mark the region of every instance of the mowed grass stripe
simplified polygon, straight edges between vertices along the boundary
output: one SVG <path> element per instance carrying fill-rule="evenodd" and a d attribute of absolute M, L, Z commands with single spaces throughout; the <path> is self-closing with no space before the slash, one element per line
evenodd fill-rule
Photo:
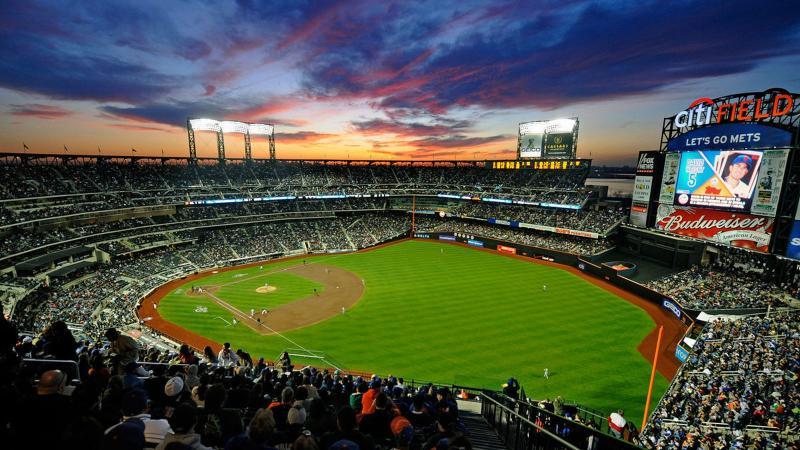
<path fill-rule="evenodd" d="M 529 395 L 537 398 L 561 396 L 606 411 L 624 407 L 631 417 L 641 416 L 649 375 L 649 364 L 635 349 L 654 324 L 644 311 L 587 281 L 564 270 L 463 247 L 422 241 L 409 241 L 363 253 L 312 258 L 356 273 L 367 282 L 364 296 L 355 307 L 320 324 L 287 333 L 287 337 L 311 349 L 322 350 L 346 368 L 444 382 L 497 388 L 510 376 L 518 377 Z M 272 358 L 291 344 L 276 336 L 262 337 L 245 328 L 233 330 L 219 322 L 189 311 L 165 318 L 218 341 L 230 340 L 235 347 L 247 348 L 253 354 Z M 666 389 L 667 381 L 659 375 L 656 386 L 658 396 Z M 545 381 L 541 375 L 545 367 L 550 368 L 551 378 Z M 178 299 L 168 296 L 160 310 Z M 236 301 L 246 305 L 246 291 Z M 272 263 L 264 269 L 274 270 Z"/>

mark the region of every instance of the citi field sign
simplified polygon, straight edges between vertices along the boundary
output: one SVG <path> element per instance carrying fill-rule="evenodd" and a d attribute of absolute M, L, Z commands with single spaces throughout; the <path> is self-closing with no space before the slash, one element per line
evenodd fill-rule
<path fill-rule="evenodd" d="M 737 96 L 729 96 L 714 100 L 704 97 L 694 100 L 687 109 L 676 114 L 673 120 L 674 125 L 679 128 L 700 127 L 716 124 L 743 122 L 755 122 L 767 120 L 793 114 L 797 101 L 797 96 L 782 89 L 773 89 L 756 95 L 751 98 L 744 98 L 739 101 L 733 101 Z"/>

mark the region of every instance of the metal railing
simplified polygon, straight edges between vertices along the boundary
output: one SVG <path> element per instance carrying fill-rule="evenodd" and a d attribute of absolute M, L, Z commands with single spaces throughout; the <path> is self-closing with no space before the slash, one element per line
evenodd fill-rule
<path fill-rule="evenodd" d="M 498 394 L 487 391 L 483 397 L 481 413 L 487 422 L 494 428 L 509 450 L 547 450 L 576 449 L 597 450 L 640 449 L 636 445 L 603 433 L 601 431 L 526 403 L 520 403 Z"/>
<path fill-rule="evenodd" d="M 80 371 L 77 362 L 70 360 L 42 359 L 25 358 L 21 361 L 23 366 L 33 368 L 35 373 L 35 379 L 38 380 L 44 372 L 51 370 L 60 370 L 66 374 L 69 380 L 76 382 L 81 380 Z"/>

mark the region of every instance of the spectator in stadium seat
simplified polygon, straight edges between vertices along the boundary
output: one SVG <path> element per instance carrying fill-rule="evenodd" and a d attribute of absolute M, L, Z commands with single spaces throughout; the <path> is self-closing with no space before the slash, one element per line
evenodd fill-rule
<path fill-rule="evenodd" d="M 337 412 L 337 431 L 324 435 L 321 440 L 321 447 L 325 449 L 330 448 L 333 444 L 343 440 L 347 440 L 353 442 L 358 446 L 360 450 L 372 450 L 376 447 L 371 437 L 358 431 L 355 412 L 350 406 L 344 406 Z"/>
<path fill-rule="evenodd" d="M 304 431 L 293 443 L 290 450 L 319 450 L 319 446 L 316 440 L 309 431 Z"/>
<path fill-rule="evenodd" d="M 168 380 L 164 387 L 164 391 L 166 398 L 164 405 L 169 408 L 173 408 L 185 402 L 191 402 L 191 392 L 186 388 L 185 383 L 183 378 L 179 376 L 174 376 Z"/>
<path fill-rule="evenodd" d="M 191 391 L 192 389 L 200 384 L 200 380 L 198 376 L 198 372 L 199 368 L 197 364 L 192 364 L 186 368 L 186 377 L 185 381 L 186 383 L 187 389 Z"/>
<path fill-rule="evenodd" d="M 434 422 L 434 419 L 425 405 L 425 398 L 424 394 L 417 394 L 413 400 L 413 404 L 406 417 L 407 417 L 416 431 L 421 431 L 429 429 Z"/>
<path fill-rule="evenodd" d="M 61 360 L 70 360 L 77 361 L 77 356 L 75 351 L 77 343 L 65 322 L 59 320 L 54 322 L 44 331 L 38 344 L 41 348 L 43 356 Z"/>
<path fill-rule="evenodd" d="M 380 392 L 381 386 L 381 379 L 375 376 L 370 383 L 369 388 L 363 395 L 361 401 L 361 416 L 362 416 L 374 413 L 375 409 L 375 400 Z"/>
<path fill-rule="evenodd" d="M 122 334 L 114 328 L 109 328 L 105 333 L 105 337 L 109 340 L 110 344 L 109 352 L 116 355 L 117 367 L 117 373 L 124 373 L 124 370 L 129 363 L 138 363 L 139 345 L 132 337 Z M 151 375 L 139 365 L 135 372 L 140 376 L 145 377 Z"/>
<path fill-rule="evenodd" d="M 302 427 L 306 420 L 307 416 L 307 412 L 305 408 L 305 402 L 308 396 L 308 389 L 304 386 L 299 386 L 294 395 L 294 401 L 287 414 L 287 424 L 290 426 L 297 426 Z"/>
<path fill-rule="evenodd" d="M 609 425 L 609 430 L 614 436 L 618 438 L 622 438 L 627 422 L 624 416 L 624 412 L 621 410 L 619 410 L 610 414 L 607 420 Z"/>
<path fill-rule="evenodd" d="M 286 430 L 288 427 L 288 414 L 294 402 L 294 390 L 290 387 L 285 387 L 281 392 L 281 400 L 279 404 L 270 406 L 276 425 L 276 429 L 281 430 Z"/>
<path fill-rule="evenodd" d="M 225 405 L 226 408 L 231 408 L 244 409 L 249 405 L 251 389 L 247 389 L 245 385 L 246 384 L 244 376 L 237 374 L 231 378 L 227 394 Z"/>
<path fill-rule="evenodd" d="M 240 434 L 232 438 L 225 446 L 225 450 L 275 450 L 275 448 L 269 445 L 275 430 L 275 421 L 272 412 L 267 409 L 259 409 L 250 422 L 246 432 Z"/>
<path fill-rule="evenodd" d="M 450 420 L 448 415 L 445 414 L 437 418 L 436 422 L 437 428 L 436 427 L 437 432 L 430 436 L 421 449 L 426 450 L 441 448 L 448 448 L 451 441 L 458 437 L 459 437 L 456 431 L 456 424 Z"/>
<path fill-rule="evenodd" d="M 359 426 L 360 431 L 371 436 L 376 443 L 382 444 L 392 440 L 393 434 L 390 426 L 392 421 L 397 414 L 393 407 L 391 401 L 385 393 L 381 392 L 377 396 L 375 400 L 375 412 L 363 416 Z"/>
<path fill-rule="evenodd" d="M 207 446 L 216 447 L 221 447 L 232 437 L 241 433 L 243 429 L 241 411 L 236 409 L 223 408 L 226 397 L 226 392 L 223 384 L 215 384 L 208 387 L 205 396 L 204 410 L 202 411 L 198 420 L 197 430 L 201 434 L 203 444 Z"/>
<path fill-rule="evenodd" d="M 362 403 L 361 402 L 364 394 L 369 389 L 367 384 L 361 380 L 361 377 L 358 377 L 355 381 L 355 388 L 350 395 L 349 400 L 349 404 L 352 409 L 357 413 L 355 414 L 360 414 L 361 412 Z"/>
<path fill-rule="evenodd" d="M 147 408 L 147 395 L 142 389 L 132 389 L 123 393 L 122 402 L 123 421 L 118 424 L 111 427 L 106 430 L 106 435 L 114 434 L 116 428 L 121 427 L 125 430 L 129 428 L 131 423 L 137 419 L 144 424 L 144 432 L 145 446 L 149 448 L 154 448 L 162 442 L 167 434 L 172 431 L 166 419 L 151 419 L 151 415 L 146 412 Z"/>
<path fill-rule="evenodd" d="M 290 372 L 292 371 L 294 366 L 291 363 L 291 359 L 287 351 L 284 351 L 279 359 L 279 363 L 284 372 Z"/>
<path fill-rule="evenodd" d="M 210 450 L 212 449 L 201 444 L 201 436 L 195 432 L 195 426 L 197 422 L 197 410 L 195 406 L 190 403 L 181 403 L 173 412 L 169 422 L 173 432 L 167 434 L 162 443 L 157 446 L 155 450 L 165 450 L 169 444 L 176 442 L 186 446 L 188 448 L 195 450 Z"/>
<path fill-rule="evenodd" d="M 324 400 L 320 398 L 315 398 L 311 403 L 309 408 L 305 426 L 314 436 L 321 436 L 328 432 L 332 432 L 336 430 L 335 416 L 332 409 L 328 409 Z"/>
<path fill-rule="evenodd" d="M 165 365 L 157 364 L 153 366 L 152 372 L 152 376 L 144 380 L 143 389 L 146 391 L 151 402 L 161 405 L 166 403 L 165 387 L 169 379 L 166 375 L 167 368 Z"/>
<path fill-rule="evenodd" d="M 103 441 L 104 433 L 104 429 L 96 418 L 83 416 L 75 420 L 65 431 L 59 443 L 58 448 L 68 450 L 100 450 Z M 142 430 L 142 447 L 144 446 L 143 437 L 143 427 Z"/>
<path fill-rule="evenodd" d="M 206 346 L 204 349 L 204 360 L 205 358 L 207 364 L 214 366 L 218 364 L 218 359 L 212 348 L 210 346 Z"/>
<path fill-rule="evenodd" d="M 181 364 L 186 364 L 188 365 L 197 364 L 199 361 L 193 350 L 191 350 L 189 346 L 185 344 L 182 344 L 179 350 L 179 360 Z"/>
<path fill-rule="evenodd" d="M 11 419 L 17 421 L 18 437 L 30 448 L 55 448 L 63 431 L 68 427 L 73 418 L 73 407 L 69 397 L 62 395 L 67 382 L 67 375 L 59 370 L 49 370 L 42 374 L 34 396 L 28 400 L 23 402 L 22 407 L 17 416 Z"/>
<path fill-rule="evenodd" d="M 236 366 L 238 362 L 238 357 L 232 349 L 230 343 L 225 342 L 223 346 L 219 353 L 218 358 L 218 364 L 223 367 L 227 368 Z"/>
<path fill-rule="evenodd" d="M 435 412 L 438 418 L 439 417 L 444 414 L 448 415 L 451 421 L 453 422 L 457 421 L 459 416 L 457 403 L 452 397 L 450 390 L 446 387 L 442 387 L 437 389 L 436 396 L 437 402 L 435 406 Z"/>
<path fill-rule="evenodd" d="M 139 389 L 143 388 L 143 381 L 138 377 L 137 368 L 139 367 L 138 363 L 134 362 L 130 362 L 124 368 L 125 372 L 123 378 L 123 387 L 126 389 Z"/>
<path fill-rule="evenodd" d="M 507 383 L 503 385 L 503 394 L 514 399 L 518 399 L 519 395 L 519 384 L 514 377 L 509 378 Z"/>

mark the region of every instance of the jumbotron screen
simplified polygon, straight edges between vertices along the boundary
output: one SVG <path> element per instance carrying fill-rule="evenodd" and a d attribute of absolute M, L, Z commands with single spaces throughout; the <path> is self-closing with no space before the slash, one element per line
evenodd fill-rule
<path fill-rule="evenodd" d="M 543 158 L 570 159 L 575 157 L 576 139 L 578 120 L 573 118 L 544 121 L 536 121 L 519 124 L 518 136 L 518 159 L 532 159 Z"/>
<path fill-rule="evenodd" d="M 774 216 L 788 153 L 784 150 L 765 151 L 749 150 L 699 150 L 680 153 L 674 190 L 673 205 L 684 207 L 700 207 L 725 211 L 749 213 Z M 665 177 L 669 178 L 669 174 L 665 170 Z"/>

